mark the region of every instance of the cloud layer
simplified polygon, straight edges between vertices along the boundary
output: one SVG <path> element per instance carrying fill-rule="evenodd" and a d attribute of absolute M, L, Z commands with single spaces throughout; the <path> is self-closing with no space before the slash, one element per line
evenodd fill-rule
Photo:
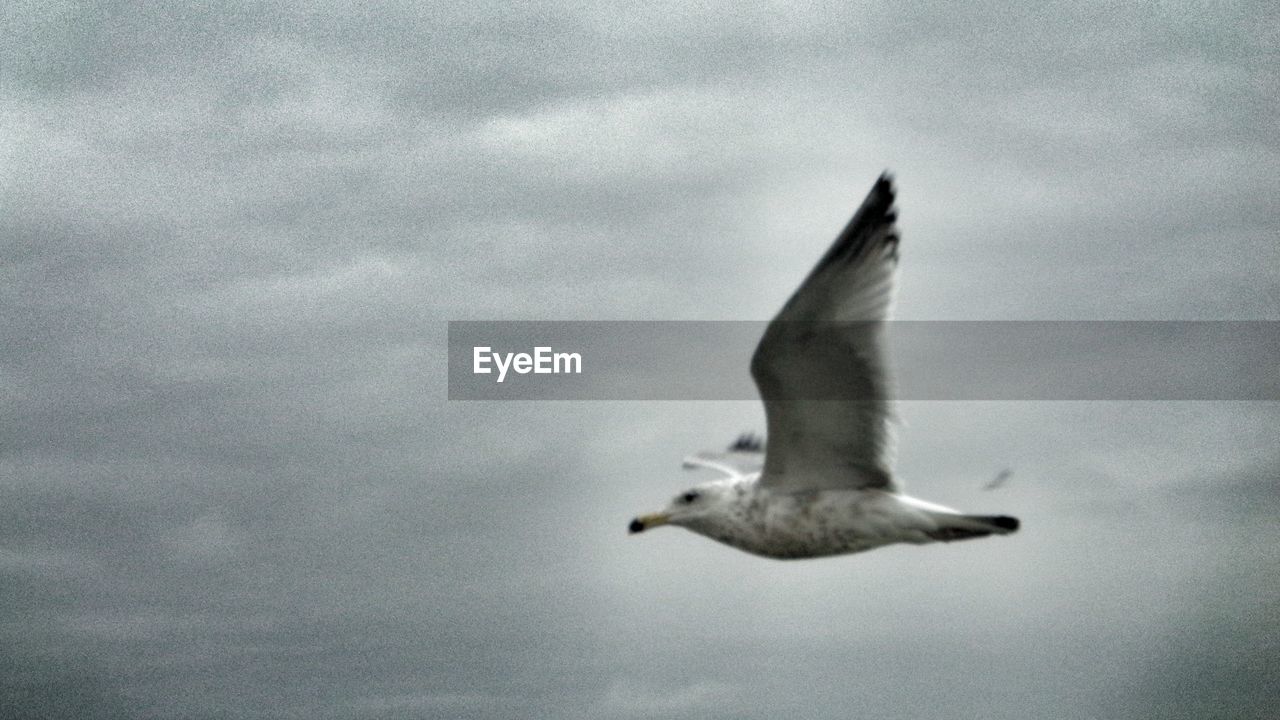
<path fill-rule="evenodd" d="M 768 319 L 881 170 L 899 177 L 904 261 L 897 316 L 912 319 L 1280 319 L 1274 10 L 1259 2 L 1127 9 L 1088 3 L 1050 9 L 682 3 L 619 7 L 383 4 L 373 7 L 243 3 L 162 6 L 122 2 L 21 4 L 7 11 L 0 60 L 0 408 L 0 704 L 30 717 L 745 717 L 950 716 L 1263 717 L 1274 704 L 1276 452 L 1277 409 L 1269 403 L 907 403 L 898 469 L 913 491 L 944 503 L 1021 515 L 1026 530 L 1013 538 L 799 564 L 765 563 L 673 531 L 626 539 L 624 521 L 682 488 L 678 457 L 763 424 L 752 403 L 450 403 L 445 399 L 446 319 Z M 978 489 L 1004 466 L 1015 473 L 999 493 Z"/>

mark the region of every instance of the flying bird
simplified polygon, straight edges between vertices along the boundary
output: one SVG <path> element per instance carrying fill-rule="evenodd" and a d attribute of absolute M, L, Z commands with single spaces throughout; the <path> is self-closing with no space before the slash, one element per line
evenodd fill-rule
<path fill-rule="evenodd" d="M 891 471 L 888 384 L 881 333 L 892 299 L 899 246 L 892 179 L 886 173 L 878 179 L 850 221 L 766 329 L 751 359 L 750 370 L 766 406 L 766 441 L 744 434 L 723 453 L 702 453 L 685 459 L 684 467 L 715 469 L 723 476 L 681 492 L 662 511 L 633 518 L 628 529 L 633 534 L 664 525 L 679 526 L 744 551 L 776 559 L 810 558 L 859 552 L 894 543 L 924 544 L 1009 534 L 1017 530 L 1020 522 L 1011 516 L 967 514 L 905 495 Z"/>
<path fill-rule="evenodd" d="M 1001 487 L 1012 477 L 1013 471 L 1007 468 L 1002 470 L 990 481 L 983 486 L 981 490 L 988 491 L 997 489 Z"/>

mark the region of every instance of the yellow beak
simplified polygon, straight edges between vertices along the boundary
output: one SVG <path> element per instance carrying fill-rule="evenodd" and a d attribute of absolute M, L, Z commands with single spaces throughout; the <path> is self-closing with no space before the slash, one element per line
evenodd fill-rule
<path fill-rule="evenodd" d="M 642 515 L 632 520 L 628 527 L 629 533 L 633 534 L 641 532 L 648 529 L 669 523 L 669 516 L 662 513 L 652 513 L 654 514 Z"/>

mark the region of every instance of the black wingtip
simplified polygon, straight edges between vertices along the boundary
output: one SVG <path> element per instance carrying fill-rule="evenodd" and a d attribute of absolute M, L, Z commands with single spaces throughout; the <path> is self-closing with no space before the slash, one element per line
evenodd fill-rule
<path fill-rule="evenodd" d="M 896 192 L 894 185 L 894 176 L 887 168 L 878 178 L 872 190 L 872 194 L 886 194 L 891 201 Z"/>
<path fill-rule="evenodd" d="M 887 170 L 880 175 L 865 199 L 861 209 L 869 215 L 876 216 L 882 221 L 886 221 L 891 224 L 896 221 L 896 211 L 894 206 L 896 191 L 894 183 L 894 176 Z"/>
<path fill-rule="evenodd" d="M 1018 530 L 1020 526 L 1020 521 L 1016 518 L 1009 516 L 995 516 L 990 519 L 990 523 L 995 526 L 1008 531 L 1013 532 Z"/>
<path fill-rule="evenodd" d="M 897 263 L 900 239 L 894 228 L 897 218 L 892 174 L 887 170 L 882 173 L 848 222 L 813 268 L 798 292 L 803 292 L 804 285 L 811 279 L 831 267 L 861 262 L 873 253 L 878 253 L 873 260 Z"/>
<path fill-rule="evenodd" d="M 732 452 L 760 452 L 762 449 L 762 440 L 753 433 L 743 433 L 729 446 L 728 450 Z"/>

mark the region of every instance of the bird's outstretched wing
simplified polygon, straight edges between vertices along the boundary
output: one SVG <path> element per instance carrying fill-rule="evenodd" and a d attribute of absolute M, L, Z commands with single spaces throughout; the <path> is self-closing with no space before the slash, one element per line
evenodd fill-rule
<path fill-rule="evenodd" d="M 755 434 L 743 433 L 723 452 L 704 451 L 684 458 L 682 464 L 685 469 L 708 468 L 723 473 L 729 477 L 742 477 L 760 472 L 764 463 L 764 451 L 762 442 Z"/>
<path fill-rule="evenodd" d="M 888 317 L 896 271 L 898 236 L 895 228 L 894 191 L 889 175 L 881 175 L 846 227 L 767 328 L 753 356 L 750 370 L 767 408 L 767 443 L 762 485 L 784 491 L 848 488 L 892 488 L 890 473 L 887 380 L 881 344 L 881 322 Z"/>

